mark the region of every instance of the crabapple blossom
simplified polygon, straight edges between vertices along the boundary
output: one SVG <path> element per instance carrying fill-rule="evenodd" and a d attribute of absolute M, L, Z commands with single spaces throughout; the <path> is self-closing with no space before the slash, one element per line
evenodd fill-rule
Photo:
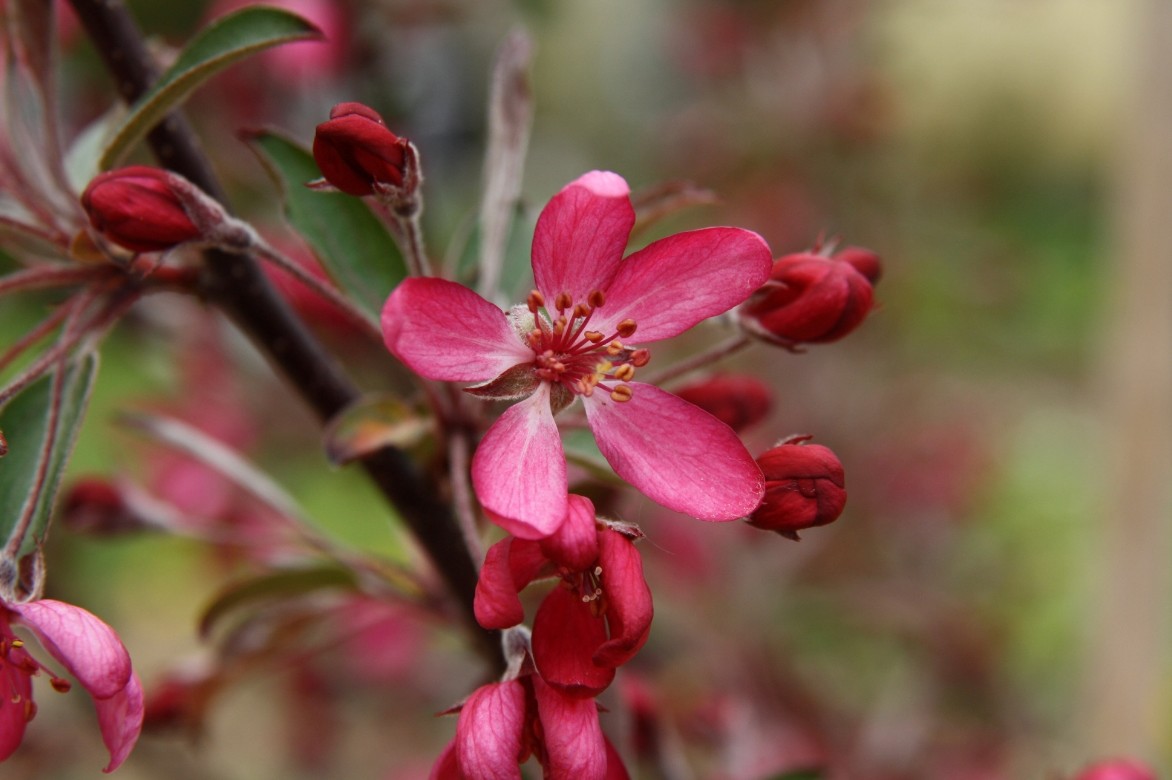
<path fill-rule="evenodd" d="M 786 440 L 761 455 L 758 459 L 766 479 L 765 499 L 748 520 L 749 524 L 762 529 L 774 531 L 796 540 L 798 530 L 830 523 L 839 517 L 846 503 L 843 468 L 839 460 L 830 449 L 821 445 L 809 445 L 803 444 L 810 436 L 798 436 Z"/>
<path fill-rule="evenodd" d="M 647 640 L 653 615 L 651 593 L 644 578 L 641 559 L 625 528 L 597 522 L 592 502 L 571 493 L 566 518 L 555 533 L 538 541 L 507 538 L 490 547 L 476 590 L 474 605 L 477 620 L 486 628 L 505 629 L 520 623 L 524 616 L 518 593 L 533 580 L 553 574 L 561 579 L 561 586 L 551 590 L 538 609 L 533 624 L 532 653 L 541 678 L 567 695 L 592 697 L 602 692 L 613 680 L 616 668 L 632 658 Z"/>
<path fill-rule="evenodd" d="M 520 538 L 539 538 L 555 531 L 566 513 L 566 463 L 554 415 L 579 398 L 601 452 L 618 475 L 661 505 L 706 520 L 732 520 L 750 513 L 764 493 L 760 471 L 731 428 L 704 411 L 652 385 L 632 381 L 652 357 L 646 345 L 674 336 L 743 302 L 768 276 L 771 255 L 763 239 L 748 230 L 718 227 L 671 235 L 622 258 L 635 218 L 626 181 L 613 172 L 593 171 L 568 184 L 544 208 L 536 225 L 531 257 L 536 287 L 523 305 L 506 312 L 458 283 L 435 278 L 408 278 L 390 295 L 381 317 L 387 348 L 418 374 L 433 380 L 478 383 L 467 392 L 492 400 L 519 400 L 493 424 L 478 447 L 472 463 L 472 483 L 479 501 L 501 526 Z"/>
<path fill-rule="evenodd" d="M 1132 759 L 1112 759 L 1098 762 L 1084 768 L 1073 780 L 1156 780 L 1157 775 L 1150 767 Z"/>
<path fill-rule="evenodd" d="M 21 743 L 27 724 L 35 716 L 37 709 L 32 697 L 32 676 L 46 670 L 54 689 L 63 692 L 69 690 L 72 683 L 56 674 L 30 653 L 27 644 L 14 633 L 13 625 L 23 626 L 33 633 L 47 653 L 77 680 L 93 699 L 103 740 L 110 754 L 110 760 L 104 771 L 111 772 L 124 762 L 137 740 L 143 723 L 143 691 L 126 649 L 113 629 L 84 609 L 52 599 L 44 599 L 23 603 L 0 603 L 0 761 L 7 759 Z"/>
<path fill-rule="evenodd" d="M 413 157 L 409 142 L 389 130 L 377 112 L 361 103 L 348 102 L 335 105 L 331 111 L 329 120 L 317 126 L 313 146 L 313 156 L 326 181 L 342 192 L 359 197 L 375 194 L 380 187 L 402 187 L 409 176 L 408 168 Z"/>
<path fill-rule="evenodd" d="M 91 181 L 81 196 L 81 202 L 94 229 L 116 244 L 132 251 L 141 252 L 163 251 L 199 238 L 202 232 L 188 212 L 173 185 L 176 175 L 161 169 L 144 166 L 132 166 L 101 173 Z"/>

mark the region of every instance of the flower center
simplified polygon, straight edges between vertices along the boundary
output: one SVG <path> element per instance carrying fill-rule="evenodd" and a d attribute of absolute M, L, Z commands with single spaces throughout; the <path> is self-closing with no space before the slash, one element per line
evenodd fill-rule
<path fill-rule="evenodd" d="M 593 290 L 584 302 L 575 302 L 567 292 L 559 293 L 550 308 L 540 291 L 532 290 L 527 299 L 527 307 L 534 316 L 535 328 L 527 334 L 527 342 L 536 355 L 534 365 L 538 377 L 544 381 L 560 385 L 576 395 L 591 396 L 597 388 L 604 389 L 616 403 L 629 401 L 634 392 L 628 383 L 634 376 L 635 369 L 646 365 L 651 358 L 647 349 L 630 349 L 621 342 L 635 333 L 637 326 L 635 320 L 628 318 L 618 323 L 610 334 L 588 328 L 592 315 L 606 303 L 602 290 Z M 548 316 L 540 314 L 543 308 Z"/>

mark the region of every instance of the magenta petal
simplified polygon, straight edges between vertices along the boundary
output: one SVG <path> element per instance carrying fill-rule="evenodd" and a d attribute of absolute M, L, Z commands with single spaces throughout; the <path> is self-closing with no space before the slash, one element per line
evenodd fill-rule
<path fill-rule="evenodd" d="M 0 699 L 0 763 L 8 758 L 21 744 L 32 709 L 32 688 L 30 675 L 10 664 L 0 661 L 0 689 L 4 692 Z"/>
<path fill-rule="evenodd" d="M 607 767 L 606 780 L 630 780 L 630 776 L 621 757 L 610 741 L 605 735 L 603 737 L 605 746 L 607 759 Z"/>
<path fill-rule="evenodd" d="M 457 756 L 456 741 L 452 740 L 445 748 L 433 766 L 427 780 L 466 780 L 465 775 L 460 771 Z"/>
<path fill-rule="evenodd" d="M 382 312 L 381 321 L 386 347 L 415 372 L 429 379 L 449 381 L 480 382 L 495 378 L 513 366 L 533 359 L 533 352 L 523 344 L 502 310 L 460 284 L 437 278 L 408 278 L 391 293 Z"/>
<path fill-rule="evenodd" d="M 23 604 L 9 606 L 10 611 L 19 616 L 19 621 L 33 630 L 44 647 L 96 699 L 110 698 L 125 688 L 132 674 L 130 657 L 116 633 L 110 627 L 95 616 L 80 607 L 49 599 L 43 599 Z"/>
<path fill-rule="evenodd" d="M 597 704 L 593 699 L 580 699 L 566 696 L 536 678 L 534 682 L 534 691 L 548 759 L 544 776 L 545 780 L 605 780 L 607 776 L 608 758 L 599 720 Z"/>
<path fill-rule="evenodd" d="M 630 343 L 642 344 L 675 336 L 707 318 L 723 313 L 743 302 L 767 280 L 772 266 L 771 251 L 763 239 L 754 232 L 735 228 L 718 227 L 677 234 L 661 239 L 628 257 L 621 265 L 606 293 L 606 302 L 591 321 L 591 327 L 609 333 L 624 319 L 633 319 L 638 325 Z"/>
<path fill-rule="evenodd" d="M 538 672 L 546 682 L 568 695 L 581 698 L 596 696 L 608 687 L 615 675 L 614 667 L 596 665 L 593 660 L 594 651 L 607 641 L 605 622 L 593 614 L 590 604 L 582 601 L 578 594 L 560 585 L 550 592 L 542 602 L 534 618 L 532 637 L 533 658 Z"/>
<path fill-rule="evenodd" d="M 519 765 L 526 705 L 524 688 L 517 680 L 487 684 L 476 690 L 465 702 L 458 718 L 456 742 L 459 769 L 465 776 L 482 780 L 519 780 L 521 776 Z"/>
<path fill-rule="evenodd" d="M 597 392 L 583 399 L 589 423 L 601 451 L 617 474 L 652 499 L 666 507 L 705 520 L 720 521 L 736 519 L 750 514 L 759 504 L 764 492 L 764 481 L 760 469 L 734 432 L 726 425 L 702 410 L 656 387 L 640 383 L 630 383 L 634 396 L 627 402 L 615 402 L 605 393 Z"/>
<path fill-rule="evenodd" d="M 595 519 L 595 509 L 589 499 L 571 493 L 568 497 L 568 507 L 566 518 L 556 532 L 540 541 L 541 548 L 547 557 L 571 571 L 584 571 L 592 567 L 599 554 L 598 541 L 598 530 Z"/>
<path fill-rule="evenodd" d="M 143 725 L 144 709 L 143 688 L 137 675 L 132 673 L 130 680 L 121 692 L 105 699 L 94 699 L 103 740 L 110 754 L 110 761 L 103 771 L 109 773 L 118 768 L 129 755 L 137 741 Z"/>
<path fill-rule="evenodd" d="M 537 222 L 532 247 L 532 262 L 536 286 L 551 306 L 559 293 L 566 292 L 576 301 L 584 301 L 591 290 L 606 290 L 623 256 L 635 218 L 627 184 L 619 175 L 610 172 L 592 171 L 570 183 L 551 199 L 541 213 Z"/>
<path fill-rule="evenodd" d="M 474 490 L 481 503 L 501 527 L 518 537 L 531 539 L 546 536 L 556 530 L 565 517 L 567 488 L 566 463 L 560 437 L 550 408 L 548 384 L 543 384 L 534 395 L 510 407 L 489 429 L 475 452 L 471 469 Z"/>
<path fill-rule="evenodd" d="M 502 629 L 515 626 L 524 620 L 524 612 L 509 564 L 509 550 L 513 539 L 509 537 L 494 544 L 489 548 L 477 582 L 474 598 L 474 613 L 478 623 L 486 629 Z"/>
<path fill-rule="evenodd" d="M 599 562 L 602 572 L 600 579 L 606 606 L 606 616 L 610 638 L 595 651 L 593 661 L 598 665 L 619 666 L 632 658 L 645 643 L 648 637 L 653 615 L 652 594 L 644 578 L 640 554 L 630 539 L 620 533 L 608 528 L 598 533 L 600 550 Z"/>

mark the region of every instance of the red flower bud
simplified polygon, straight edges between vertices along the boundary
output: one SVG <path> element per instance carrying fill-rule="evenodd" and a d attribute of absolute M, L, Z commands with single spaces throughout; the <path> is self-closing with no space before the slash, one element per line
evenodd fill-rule
<path fill-rule="evenodd" d="M 1145 764 L 1129 759 L 1115 759 L 1096 763 L 1083 769 L 1073 780 L 1157 780 L 1157 774 Z"/>
<path fill-rule="evenodd" d="M 848 263 L 863 275 L 873 285 L 878 282 L 882 274 L 881 260 L 875 252 L 861 247 L 849 246 L 834 253 L 833 259 Z"/>
<path fill-rule="evenodd" d="M 414 153 L 407 140 L 399 137 L 386 127 L 380 115 L 372 109 L 360 103 L 349 102 L 336 105 L 331 111 L 329 120 L 317 126 L 313 147 L 313 155 L 325 179 L 338 190 L 359 197 L 375 194 L 377 185 L 399 188 L 411 179 L 408 168 Z"/>
<path fill-rule="evenodd" d="M 775 531 L 789 538 L 798 539 L 797 531 L 830 523 L 838 518 L 846 503 L 843 466 L 832 451 L 825 446 L 801 444 L 810 437 L 794 437 L 762 454 L 757 460 L 766 481 L 765 495 L 762 503 L 748 519 L 749 524 L 762 529 Z"/>
<path fill-rule="evenodd" d="M 111 242 L 135 252 L 163 251 L 200 237 L 202 232 L 184 206 L 184 201 L 176 192 L 173 185 L 176 176 L 168 171 L 144 166 L 131 166 L 99 174 L 91 181 L 81 196 L 81 202 L 93 227 Z"/>
<path fill-rule="evenodd" d="M 878 258 L 868 261 L 851 249 L 846 258 L 830 257 L 808 252 L 783 256 L 775 261 L 769 279 L 738 310 L 741 323 L 751 334 L 787 348 L 802 343 L 826 343 L 842 338 L 860 324 L 873 306 L 873 293 L 868 274 L 878 274 Z"/>
<path fill-rule="evenodd" d="M 772 403 L 772 392 L 767 384 L 754 376 L 726 374 L 714 376 L 708 379 L 691 384 L 674 391 L 677 396 L 697 406 L 728 425 L 735 431 L 739 431 L 761 420 L 769 413 Z"/>

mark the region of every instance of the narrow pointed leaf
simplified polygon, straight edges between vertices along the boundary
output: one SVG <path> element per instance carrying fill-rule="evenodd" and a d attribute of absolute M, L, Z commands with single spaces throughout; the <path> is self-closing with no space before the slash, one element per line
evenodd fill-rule
<path fill-rule="evenodd" d="M 89 353 L 67 365 L 61 386 L 60 408 L 51 446 L 46 451 L 46 440 L 50 433 L 50 411 L 52 403 L 53 375 L 47 376 L 33 384 L 9 403 L 0 414 L 0 426 L 9 450 L 0 463 L 0 543 L 10 538 L 19 519 L 30 508 L 32 521 L 24 533 L 21 554 L 30 552 L 44 533 L 66 464 L 72 451 L 92 388 L 98 364 L 97 353 Z M 41 459 L 47 451 L 49 459 L 42 478 L 39 478 Z"/>
<path fill-rule="evenodd" d="M 283 43 L 323 38 L 321 31 L 305 19 L 286 11 L 270 7 L 252 6 L 218 20 L 198 34 L 184 49 L 173 64 L 133 106 L 107 145 L 102 157 L 102 170 L 116 166 L 137 142 L 141 139 L 173 109 L 182 103 L 191 92 L 221 70 L 249 55 Z"/>
<path fill-rule="evenodd" d="M 229 614 L 245 607 L 266 604 L 279 600 L 293 598 L 328 589 L 358 590 L 353 571 L 333 564 L 313 567 L 271 572 L 229 584 L 216 594 L 202 612 L 199 622 L 199 634 L 206 638 L 220 621 Z"/>
<path fill-rule="evenodd" d="M 250 145 L 282 191 L 287 219 L 311 246 L 319 261 L 339 287 L 364 309 L 377 317 L 391 291 L 406 275 L 406 268 L 399 249 L 385 227 L 362 200 L 343 193 L 309 190 L 304 183 L 320 178 L 320 172 L 311 154 L 301 146 L 277 134 L 263 131 L 249 136 Z"/>
<path fill-rule="evenodd" d="M 388 397 L 374 397 L 361 400 L 347 408 L 330 421 L 324 433 L 325 452 L 334 466 L 344 465 L 385 446 L 394 446 L 401 449 L 410 449 L 424 441 L 432 432 L 431 422 L 397 399 Z"/>

